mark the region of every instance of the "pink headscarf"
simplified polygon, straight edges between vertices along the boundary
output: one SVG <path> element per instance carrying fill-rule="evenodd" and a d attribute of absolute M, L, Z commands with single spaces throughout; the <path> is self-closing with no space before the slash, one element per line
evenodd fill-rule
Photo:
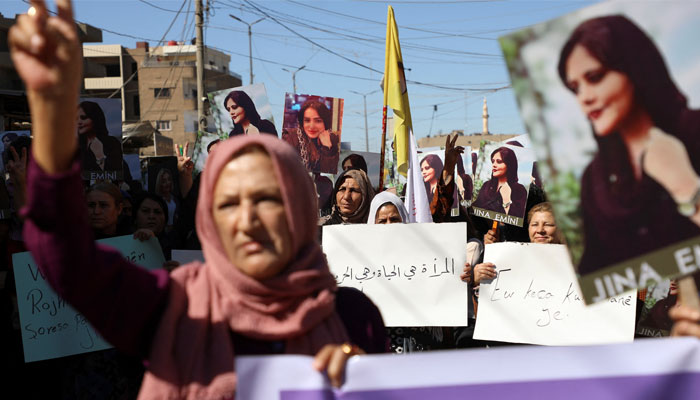
<path fill-rule="evenodd" d="M 335 309 L 335 282 L 316 238 L 317 205 L 313 183 L 293 148 L 279 139 L 266 135 L 238 136 L 222 142 L 209 155 L 201 182 L 196 219 L 197 230 L 203 249 L 205 264 L 194 263 L 177 269 L 172 273 L 169 300 L 151 346 L 150 363 L 138 398 L 226 399 L 234 397 L 237 379 L 234 369 L 234 350 L 231 331 L 260 340 L 286 340 L 286 353 L 313 355 L 326 344 L 348 342 L 348 335 Z M 281 274 L 263 281 L 258 281 L 244 274 L 230 262 L 224 251 L 212 214 L 213 193 L 220 172 L 236 153 L 250 145 L 262 146 L 270 156 L 280 185 L 295 256 Z"/>

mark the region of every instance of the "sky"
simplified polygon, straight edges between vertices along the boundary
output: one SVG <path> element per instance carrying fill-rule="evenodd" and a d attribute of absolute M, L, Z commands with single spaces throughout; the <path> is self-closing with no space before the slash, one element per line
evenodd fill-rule
<path fill-rule="evenodd" d="M 337 0 L 315 1 L 289 0 L 202 0 L 210 6 L 205 18 L 205 44 L 231 55 L 230 70 L 240 75 L 245 86 L 250 83 L 250 77 L 247 25 L 229 16 L 235 16 L 249 23 L 265 18 L 252 26 L 252 44 L 254 83 L 265 83 L 277 128 L 281 128 L 285 92 L 293 92 L 292 72 L 302 67 L 296 74 L 297 93 L 345 98 L 342 142 L 351 142 L 352 150 L 365 151 L 365 127 L 363 97 L 366 93 L 369 151 L 378 152 L 380 148 L 382 95 L 379 89 L 384 63 L 387 5 L 392 5 L 398 26 L 415 134 L 419 138 L 460 129 L 469 133 L 481 131 L 483 97 L 488 101 L 490 131 L 494 133 L 525 134 L 498 41 L 498 37 L 591 5 L 594 1 L 537 1 L 439 0 L 433 1 L 401 0 L 390 2 L 367 0 Z M 74 0 L 75 19 L 103 29 L 103 44 L 118 44 L 133 49 L 137 41 L 148 41 L 152 48 L 162 40 L 190 41 L 195 37 L 194 16 L 195 0 Z M 0 0 L 0 11 L 7 19 L 26 11 L 28 6 L 25 1 Z"/>

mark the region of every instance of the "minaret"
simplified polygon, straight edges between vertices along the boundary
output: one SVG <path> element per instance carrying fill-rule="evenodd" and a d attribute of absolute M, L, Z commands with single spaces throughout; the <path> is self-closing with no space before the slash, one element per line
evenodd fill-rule
<path fill-rule="evenodd" d="M 482 128 L 482 133 L 483 135 L 487 135 L 489 134 L 488 125 L 488 116 L 489 118 L 486 98 L 484 96 L 483 104 L 483 108 L 482 119 L 483 123 Z"/>

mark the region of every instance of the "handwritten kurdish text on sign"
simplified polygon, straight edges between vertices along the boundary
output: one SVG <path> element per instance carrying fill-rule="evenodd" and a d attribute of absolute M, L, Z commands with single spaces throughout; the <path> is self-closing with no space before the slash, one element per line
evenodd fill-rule
<path fill-rule="evenodd" d="M 339 285 L 358 288 L 370 297 L 380 310 L 387 326 L 467 326 L 467 285 L 460 280 L 459 276 L 463 269 L 466 253 L 466 223 L 446 224 L 341 225 L 324 227 L 323 238 L 323 249 L 327 256 L 330 267 Z"/>
<path fill-rule="evenodd" d="M 18 307 L 20 314 L 21 332 L 25 358 L 25 362 L 30 362 L 101 350 L 111 347 L 78 312 L 71 307 L 51 289 L 32 258 L 29 252 L 13 254 L 13 261 L 17 292 Z M 161 268 L 164 260 L 158 241 L 154 237 L 146 242 L 135 241 L 130 235 L 102 240 L 98 242 L 117 248 L 129 260 L 149 269 Z"/>
<path fill-rule="evenodd" d="M 477 322 L 474 335 L 476 339 L 547 345 L 580 345 L 625 342 L 633 340 L 636 305 L 636 291 L 627 292 L 614 297 L 605 302 L 587 307 L 579 290 L 565 245 L 517 243 L 499 243 L 486 246 L 484 261 L 496 264 L 497 277 L 491 281 L 481 282 Z"/>

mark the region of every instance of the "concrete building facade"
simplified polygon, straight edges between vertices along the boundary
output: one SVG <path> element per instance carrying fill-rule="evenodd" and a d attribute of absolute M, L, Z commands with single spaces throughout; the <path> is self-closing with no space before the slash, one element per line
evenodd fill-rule
<path fill-rule="evenodd" d="M 480 134 L 476 133 L 468 135 L 464 135 L 462 130 L 452 131 L 452 134 L 457 133 L 459 136 L 455 145 L 465 146 L 469 146 L 474 150 L 479 150 L 481 141 L 498 142 L 504 141 L 520 135 L 522 134 Z M 440 135 L 438 136 L 426 137 L 418 139 L 417 142 L 418 147 L 422 148 L 433 147 L 444 147 L 447 135 Z"/>
<path fill-rule="evenodd" d="M 175 143 L 194 142 L 197 130 L 196 121 L 197 106 L 196 91 L 196 46 L 182 43 L 170 42 L 166 45 L 152 48 L 145 42 L 138 42 L 136 48 L 130 49 L 117 45 L 85 45 L 82 50 L 89 65 L 85 72 L 85 97 L 119 97 L 123 101 L 122 116 L 124 124 L 147 122 L 162 134 L 173 139 Z M 208 92 L 242 85 L 241 76 L 229 71 L 230 55 L 205 47 L 204 60 L 204 71 L 205 91 Z"/>

